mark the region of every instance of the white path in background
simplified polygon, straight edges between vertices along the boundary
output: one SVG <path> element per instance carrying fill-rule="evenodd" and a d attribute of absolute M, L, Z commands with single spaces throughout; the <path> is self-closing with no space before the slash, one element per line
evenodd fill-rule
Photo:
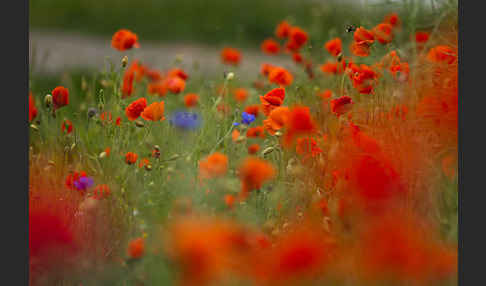
<path fill-rule="evenodd" d="M 47 74 L 60 73 L 77 68 L 87 68 L 103 70 L 105 60 L 108 56 L 113 61 L 120 61 L 123 54 L 112 49 L 110 44 L 111 38 L 96 37 L 63 32 L 34 30 L 29 33 L 29 61 L 32 65 L 33 53 L 35 53 L 35 73 Z M 220 60 L 220 48 L 198 44 L 159 43 L 147 42 L 142 39 L 140 41 L 141 48 L 137 49 L 132 53 L 128 53 L 129 57 L 135 57 L 152 68 L 165 69 L 170 66 L 178 55 L 182 55 L 184 67 L 191 70 L 197 61 L 201 71 L 206 73 L 221 72 L 224 68 Z M 293 62 L 287 57 L 277 56 L 279 57 L 267 56 L 257 50 L 243 51 L 242 63 L 236 70 L 237 75 L 244 79 L 246 75 L 253 79 L 259 71 L 262 61 L 284 66 L 291 66 Z M 226 67 L 228 71 L 235 69 Z"/>

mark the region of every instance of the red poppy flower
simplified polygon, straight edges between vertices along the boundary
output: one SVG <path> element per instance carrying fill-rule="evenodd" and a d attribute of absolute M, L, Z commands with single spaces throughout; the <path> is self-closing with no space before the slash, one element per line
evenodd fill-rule
<path fill-rule="evenodd" d="M 279 67 L 276 67 L 272 68 L 268 76 L 269 82 L 277 84 L 281 86 L 286 86 L 291 84 L 293 80 L 293 76 L 285 68 Z"/>
<path fill-rule="evenodd" d="M 197 105 L 199 100 L 199 96 L 197 94 L 193 93 L 187 93 L 184 98 L 184 102 L 185 106 L 189 108 L 193 107 Z"/>
<path fill-rule="evenodd" d="M 272 110 L 282 105 L 285 97 L 285 89 L 283 88 L 275 88 L 270 91 L 263 96 L 260 96 L 260 100 L 262 104 L 263 113 L 267 116 L 270 114 L 271 110 Z"/>
<path fill-rule="evenodd" d="M 373 69 L 366 65 L 362 64 L 359 66 L 351 63 L 350 68 L 351 71 L 349 75 L 353 83 L 353 85 L 360 93 L 364 94 L 368 94 L 372 93 L 375 84 L 378 77 L 378 75 Z"/>
<path fill-rule="evenodd" d="M 258 144 L 253 144 L 249 146 L 248 149 L 248 153 L 251 154 L 255 154 L 259 151 L 260 147 Z"/>
<path fill-rule="evenodd" d="M 206 179 L 224 176 L 227 172 L 228 168 L 228 157 L 220 152 L 215 152 L 205 158 L 199 162 L 199 177 L 202 179 Z"/>
<path fill-rule="evenodd" d="M 287 120 L 288 115 L 289 111 L 288 107 L 280 106 L 272 110 L 268 116 L 268 118 L 263 121 L 264 128 L 272 135 L 273 135 L 279 130 L 284 127 Z"/>
<path fill-rule="evenodd" d="M 295 137 L 301 135 L 306 134 L 310 134 L 316 131 L 316 125 L 311 117 L 309 108 L 305 106 L 301 106 L 297 105 L 290 109 L 285 123 L 286 131 L 284 138 L 284 146 L 289 147 Z"/>
<path fill-rule="evenodd" d="M 415 40 L 417 44 L 424 44 L 429 40 L 429 36 L 430 36 L 428 32 L 422 31 L 417 31 L 415 34 Z"/>
<path fill-rule="evenodd" d="M 133 91 L 133 84 L 135 77 L 135 71 L 132 69 L 127 69 L 125 72 L 123 77 L 122 90 L 123 97 L 127 97 L 132 95 Z"/>
<path fill-rule="evenodd" d="M 342 42 L 340 38 L 337 38 L 327 41 L 324 46 L 325 48 L 332 56 L 337 57 L 342 51 Z"/>
<path fill-rule="evenodd" d="M 145 244 L 144 239 L 140 237 L 141 238 L 137 238 L 130 241 L 128 248 L 128 254 L 130 258 L 134 259 L 138 259 L 142 257 L 144 255 L 145 251 Z"/>
<path fill-rule="evenodd" d="M 113 35 L 111 44 L 113 48 L 118 49 L 116 50 L 123 51 L 128 50 L 134 47 L 138 48 L 139 46 L 138 39 L 137 35 L 130 31 L 125 29 L 122 29 L 118 31 Z"/>
<path fill-rule="evenodd" d="M 304 30 L 299 27 L 293 27 L 290 29 L 289 40 L 289 46 L 292 48 L 289 50 L 294 51 L 298 50 L 307 42 L 308 38 L 308 34 Z"/>
<path fill-rule="evenodd" d="M 35 105 L 34 98 L 31 92 L 29 92 L 29 122 L 31 122 L 37 115 L 37 109 Z"/>
<path fill-rule="evenodd" d="M 263 126 L 257 126 L 248 129 L 246 135 L 249 138 L 263 138 L 265 137 L 264 128 Z"/>
<path fill-rule="evenodd" d="M 377 40 L 382 44 L 387 44 L 391 42 L 393 38 L 393 27 L 389 24 L 385 23 L 381 23 L 374 27 L 372 31 L 372 32 L 376 40 Z"/>
<path fill-rule="evenodd" d="M 245 112 L 249 114 L 251 114 L 255 116 L 256 117 L 258 117 L 260 108 L 260 105 L 250 105 L 246 107 L 244 111 Z"/>
<path fill-rule="evenodd" d="M 267 38 L 269 39 L 265 39 L 261 45 L 261 49 L 264 53 L 272 55 L 277 54 L 280 50 L 280 44 L 271 38 Z"/>
<path fill-rule="evenodd" d="M 292 54 L 292 58 L 295 63 L 301 63 L 303 62 L 303 58 L 301 54 L 297 52 L 293 53 Z"/>
<path fill-rule="evenodd" d="M 185 81 L 188 80 L 188 76 L 186 72 L 183 70 L 179 68 L 174 68 L 170 70 L 169 70 L 167 74 L 168 74 L 168 77 L 178 77 L 183 80 Z"/>
<path fill-rule="evenodd" d="M 125 113 L 127 117 L 130 121 L 136 120 L 141 114 L 144 110 L 147 105 L 147 102 L 145 98 L 141 98 L 137 100 L 136 100 L 126 107 L 125 112 Z"/>
<path fill-rule="evenodd" d="M 242 103 L 246 101 L 249 95 L 248 90 L 244 88 L 238 88 L 234 90 L 233 89 L 233 94 L 236 101 L 240 103 Z"/>
<path fill-rule="evenodd" d="M 451 64 L 457 61 L 457 51 L 448 46 L 442 45 L 441 45 L 431 48 L 427 55 L 427 60 L 431 62 L 438 63 L 444 63 Z"/>
<path fill-rule="evenodd" d="M 57 109 L 67 105 L 69 104 L 69 93 L 67 89 L 61 86 L 57 86 L 52 92 L 52 96 L 54 108 L 54 110 L 58 110 Z"/>
<path fill-rule="evenodd" d="M 238 169 L 240 179 L 242 183 L 242 188 L 241 195 L 243 199 L 253 190 L 259 189 L 262 187 L 263 183 L 271 179 L 275 176 L 275 169 L 271 164 L 264 160 L 257 158 L 253 157 L 249 157 L 242 162 Z"/>
<path fill-rule="evenodd" d="M 223 49 L 221 53 L 221 56 L 223 63 L 233 65 L 237 65 L 240 63 L 242 56 L 241 57 L 241 52 L 236 49 L 228 47 L 227 47 Z"/>
<path fill-rule="evenodd" d="M 110 195 L 111 193 L 111 191 L 108 185 L 104 184 L 99 184 L 101 185 L 97 185 L 93 190 L 93 198 L 97 199 L 99 200 L 104 199 Z"/>
<path fill-rule="evenodd" d="M 125 155 L 125 162 L 130 165 L 135 163 L 137 161 L 138 157 L 138 155 L 132 152 L 127 152 Z"/>
<path fill-rule="evenodd" d="M 276 27 L 275 34 L 277 37 L 282 39 L 287 38 L 290 34 L 291 26 L 288 22 L 284 20 Z"/>
<path fill-rule="evenodd" d="M 81 177 L 85 177 L 87 176 L 86 172 L 82 171 L 78 172 L 74 172 L 70 174 L 66 177 L 65 184 L 67 188 L 71 190 L 75 190 L 74 182 L 78 181 Z"/>
<path fill-rule="evenodd" d="M 148 121 L 161 121 L 165 120 L 164 113 L 164 101 L 160 101 L 162 102 L 155 102 L 144 108 L 143 112 L 140 115 L 142 118 Z"/>
<path fill-rule="evenodd" d="M 261 66 L 261 73 L 263 76 L 267 76 L 271 73 L 270 72 L 275 66 L 272 65 L 267 63 L 263 63 Z"/>
<path fill-rule="evenodd" d="M 398 16 L 397 13 L 391 13 L 387 15 L 386 15 L 384 19 L 383 23 L 387 23 L 391 25 L 394 28 L 399 28 L 401 24 L 401 21 Z"/>
<path fill-rule="evenodd" d="M 334 99 L 330 101 L 330 105 L 331 111 L 339 117 L 341 115 L 345 113 L 351 109 L 351 104 L 353 104 L 351 97 L 347 96 L 342 96 L 342 97 L 335 99 Z"/>
<path fill-rule="evenodd" d="M 164 83 L 169 91 L 175 94 L 177 94 L 184 91 L 186 83 L 185 82 L 185 81 L 178 76 L 172 76 L 174 77 L 170 77 L 165 80 Z"/>

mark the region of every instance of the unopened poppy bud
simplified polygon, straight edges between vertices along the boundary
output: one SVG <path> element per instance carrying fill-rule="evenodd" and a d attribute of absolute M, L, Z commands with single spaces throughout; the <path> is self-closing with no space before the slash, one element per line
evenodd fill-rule
<path fill-rule="evenodd" d="M 76 148 L 76 143 L 73 143 L 70 148 L 71 151 L 74 150 L 75 146 Z"/>
<path fill-rule="evenodd" d="M 88 109 L 88 117 L 91 118 L 95 116 L 97 112 L 96 108 L 91 107 L 91 108 Z"/>
<path fill-rule="evenodd" d="M 181 54 L 177 54 L 175 58 L 175 62 L 176 64 L 178 63 L 182 63 L 183 61 L 183 55 Z"/>
<path fill-rule="evenodd" d="M 275 148 L 273 147 L 267 147 L 267 148 L 263 150 L 262 154 L 265 155 L 269 154 L 274 151 Z"/>
<path fill-rule="evenodd" d="M 338 62 L 341 62 L 343 58 L 343 54 L 341 53 L 339 53 L 337 57 Z"/>
<path fill-rule="evenodd" d="M 124 68 L 127 66 L 128 62 L 128 57 L 125 55 L 122 59 L 121 61 L 123 69 Z"/>
<path fill-rule="evenodd" d="M 53 99 L 52 100 L 52 95 L 48 94 L 47 94 L 44 99 L 45 106 L 48 108 L 52 105 Z"/>
<path fill-rule="evenodd" d="M 232 80 L 234 77 L 234 73 L 233 72 L 229 72 L 228 74 L 227 72 L 226 79 L 228 80 Z"/>
<path fill-rule="evenodd" d="M 99 158 L 101 159 L 106 157 L 107 156 L 106 152 L 102 152 L 99 154 Z"/>
<path fill-rule="evenodd" d="M 33 130 L 38 131 L 39 131 L 38 127 L 36 125 L 32 124 L 30 126 Z"/>
<path fill-rule="evenodd" d="M 152 165 L 148 164 L 144 166 L 146 171 L 151 171 L 152 169 Z"/>
<path fill-rule="evenodd" d="M 86 81 L 84 77 L 83 76 L 81 83 L 81 87 L 82 91 L 86 91 L 88 86 Z"/>
<path fill-rule="evenodd" d="M 140 127 L 144 127 L 144 123 L 141 121 L 137 120 L 136 122 L 135 120 L 135 124 L 136 126 L 142 128 Z"/>
<path fill-rule="evenodd" d="M 160 151 L 160 147 L 157 145 L 155 145 L 154 148 L 155 150 Z"/>
<path fill-rule="evenodd" d="M 284 134 L 280 131 L 276 131 L 275 134 L 275 136 L 279 137 L 283 135 Z"/>

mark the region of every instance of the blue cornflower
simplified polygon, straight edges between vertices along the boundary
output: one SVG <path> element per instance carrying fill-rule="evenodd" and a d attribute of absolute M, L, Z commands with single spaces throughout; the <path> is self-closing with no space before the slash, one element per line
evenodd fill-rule
<path fill-rule="evenodd" d="M 82 177 L 75 181 L 74 182 L 74 186 L 75 186 L 77 190 L 83 191 L 93 186 L 94 182 L 93 178 L 89 177 Z"/>
<path fill-rule="evenodd" d="M 178 111 L 180 112 L 176 112 L 170 117 L 169 122 L 179 128 L 187 130 L 191 130 L 195 129 L 199 127 L 201 123 L 201 119 L 197 113 L 188 112 L 184 111 Z"/>
<path fill-rule="evenodd" d="M 245 112 L 242 113 L 242 118 L 241 122 L 236 122 L 232 125 L 236 126 L 242 124 L 249 125 L 255 120 L 255 116 L 252 114 Z"/>

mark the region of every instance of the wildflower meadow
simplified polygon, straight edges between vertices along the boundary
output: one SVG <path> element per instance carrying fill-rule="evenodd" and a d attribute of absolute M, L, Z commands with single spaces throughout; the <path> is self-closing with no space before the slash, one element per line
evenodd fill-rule
<path fill-rule="evenodd" d="M 102 69 L 48 81 L 31 75 L 28 98 L 29 160 L 29 285 L 198 285 L 285 285 L 380 286 L 384 285 L 457 286 L 458 250 L 458 62 L 457 1 L 431 1 L 430 16 L 419 21 L 414 6 L 403 6 L 416 1 L 394 1 L 381 16 L 371 12 L 373 4 L 362 10 L 362 21 L 351 22 L 344 19 L 330 31 L 304 25 L 290 15 L 271 24 L 270 31 L 254 48 L 264 59 L 253 74 L 241 69 L 247 48 L 229 43 L 218 47 L 217 60 L 211 65 L 219 71 L 212 75 L 180 56 L 166 66 L 156 66 L 137 57 L 144 49 L 144 34 L 121 26 L 105 41 L 117 55 L 106 59 Z"/>

